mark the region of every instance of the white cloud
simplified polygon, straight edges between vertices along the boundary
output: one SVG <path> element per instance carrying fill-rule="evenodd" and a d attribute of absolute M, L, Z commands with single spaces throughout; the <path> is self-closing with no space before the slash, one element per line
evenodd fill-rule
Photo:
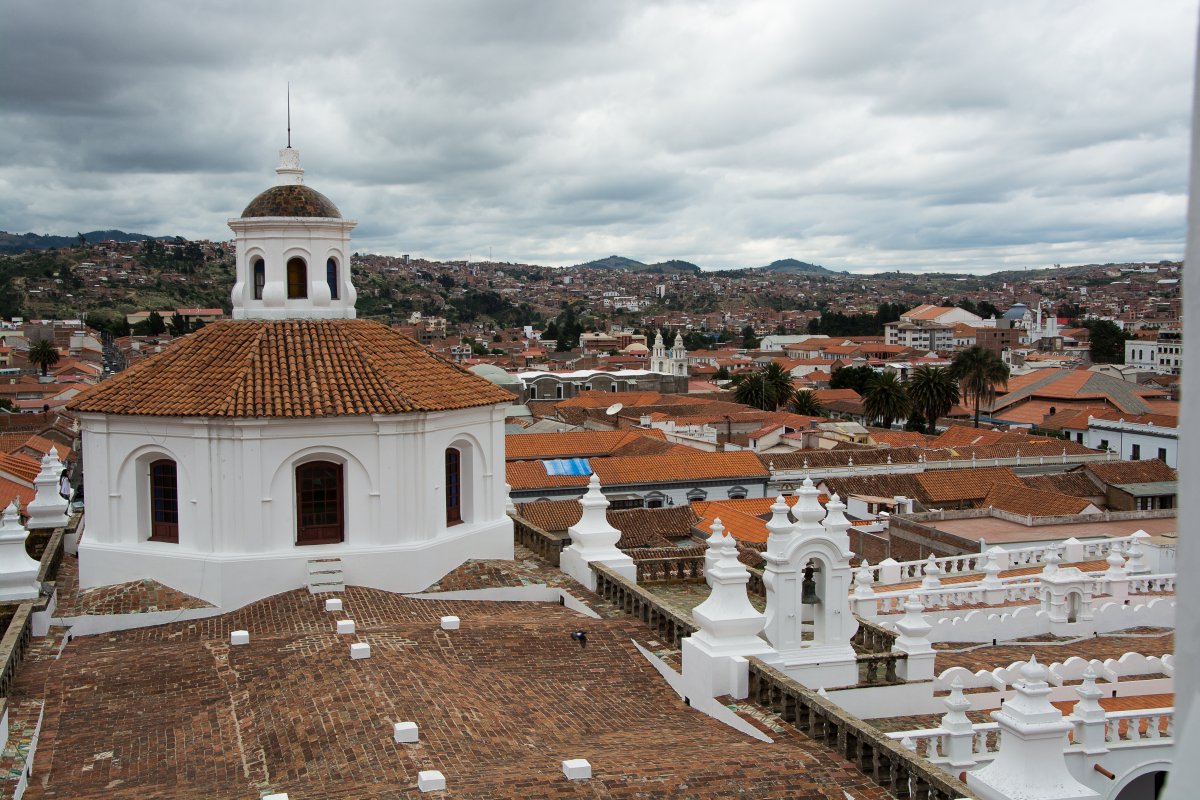
<path fill-rule="evenodd" d="M 221 239 L 230 235 L 223 223 L 271 181 L 274 153 L 283 144 L 283 83 L 292 80 L 294 136 L 312 184 L 358 221 L 357 249 L 453 258 L 493 251 L 497 258 L 566 265 L 616 252 L 645 260 L 681 258 L 713 267 L 756 266 L 787 255 L 841 269 L 989 269 L 1062 263 L 1181 257 L 1195 6 L 1191 2 L 946 4 L 941 2 L 803 4 L 772 0 L 739 3 L 363 2 L 348 10 L 302 0 L 281 6 L 225 2 L 82 4 L 57 0 L 10 1 L 0 36 L 0 228 L 59 233 L 106 227 Z"/>

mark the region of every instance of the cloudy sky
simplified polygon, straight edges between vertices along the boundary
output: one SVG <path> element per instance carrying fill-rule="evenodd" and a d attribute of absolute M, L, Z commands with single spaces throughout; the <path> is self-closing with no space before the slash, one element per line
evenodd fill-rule
<path fill-rule="evenodd" d="M 565 265 L 617 253 L 648 262 L 679 257 L 709 268 L 761 265 L 787 256 L 848 270 L 973 270 L 1182 257 L 1192 72 L 1197 23 L 1196 0 L 966 3 L 939 0 L 671 2 L 464 1 L 319 3 L 3 0 L 0 11 L 0 230 L 65 234 L 105 228 L 216 239 L 232 237 L 224 222 L 273 181 L 277 151 L 285 142 L 285 83 L 292 84 L 293 143 L 301 152 L 307 181 L 360 223 L 354 239 L 358 250 L 451 259 L 470 257 Z"/>

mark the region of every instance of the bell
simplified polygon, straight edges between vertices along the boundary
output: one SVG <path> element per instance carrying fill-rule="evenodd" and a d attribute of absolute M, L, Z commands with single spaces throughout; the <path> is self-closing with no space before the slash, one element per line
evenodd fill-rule
<path fill-rule="evenodd" d="M 821 603 L 820 597 L 817 593 L 813 567 L 809 564 L 803 572 L 801 604 L 816 605 Z"/>
<path fill-rule="evenodd" d="M 818 605 L 822 602 L 816 591 L 816 585 L 814 580 L 803 580 L 802 587 L 802 592 L 801 603 L 809 605 Z"/>

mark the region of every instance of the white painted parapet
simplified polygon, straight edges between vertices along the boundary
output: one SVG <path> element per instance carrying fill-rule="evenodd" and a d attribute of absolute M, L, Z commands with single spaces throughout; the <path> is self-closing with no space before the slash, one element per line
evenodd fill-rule
<path fill-rule="evenodd" d="M 606 512 L 609 502 L 601 490 L 599 478 L 593 473 L 589 481 L 589 488 L 579 502 L 582 507 L 582 515 L 579 522 L 567 529 L 573 543 L 563 550 L 560 557 L 560 568 L 569 575 L 592 591 L 596 590 L 596 578 L 588 564 L 595 562 L 602 563 L 630 581 L 636 583 L 636 566 L 632 559 L 617 548 L 621 532 L 607 522 Z"/>
<path fill-rule="evenodd" d="M 69 502 L 60 495 L 60 482 L 63 466 L 58 456 L 57 448 L 53 447 L 41 458 L 41 468 L 34 481 L 36 496 L 26 508 L 27 526 L 29 530 L 67 526 Z"/>
<path fill-rule="evenodd" d="M 897 676 L 906 681 L 931 680 L 934 676 L 936 653 L 932 648 L 929 636 L 932 627 L 923 617 L 924 608 L 915 594 L 911 594 L 905 605 L 905 615 L 896 625 L 899 634 L 891 651 L 908 655 L 897 662 Z"/>
<path fill-rule="evenodd" d="M 28 600 L 37 598 L 41 590 L 37 577 L 41 565 L 27 554 L 26 543 L 28 532 L 20 521 L 18 502 L 14 500 L 3 512 L 0 522 L 0 601 Z"/>
<path fill-rule="evenodd" d="M 991 715 L 1000 729 L 1000 749 L 992 762 L 967 775 L 967 783 L 980 800 L 1082 800 L 1099 797 L 1098 793 L 1076 780 L 1068 768 L 1064 753 L 1068 734 L 1074 727 L 1049 700 L 1051 690 L 1045 680 L 1048 672 L 1033 658 L 1021 668 L 1022 680 L 1016 684 L 1016 696 Z"/>

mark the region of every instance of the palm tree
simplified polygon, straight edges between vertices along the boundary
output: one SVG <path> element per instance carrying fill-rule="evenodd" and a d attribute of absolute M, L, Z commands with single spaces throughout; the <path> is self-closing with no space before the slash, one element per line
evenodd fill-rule
<path fill-rule="evenodd" d="M 794 392 L 790 406 L 790 411 L 794 414 L 817 417 L 826 417 L 827 411 L 824 405 L 812 390 L 799 390 Z"/>
<path fill-rule="evenodd" d="M 863 399 L 864 410 L 871 421 L 882 417 L 884 427 L 889 429 L 894 420 L 905 417 L 910 413 L 912 404 L 903 384 L 895 372 L 884 372 L 873 377 L 868 383 Z"/>
<path fill-rule="evenodd" d="M 42 376 L 46 376 L 49 368 L 58 362 L 60 357 L 57 349 L 50 339 L 40 339 L 29 348 L 28 358 L 31 363 L 40 367 Z"/>
<path fill-rule="evenodd" d="M 790 400 L 794 390 L 791 381 L 791 374 L 777 362 L 772 362 L 752 373 L 742 373 L 734 378 L 734 401 L 772 412 Z"/>
<path fill-rule="evenodd" d="M 935 432 L 937 418 L 947 415 L 960 398 L 959 385 L 948 369 L 929 365 L 920 365 L 913 370 L 907 383 L 907 389 L 914 411 L 920 413 L 931 427 L 930 432 Z"/>
<path fill-rule="evenodd" d="M 951 374 L 959 383 L 963 398 L 972 398 L 974 405 L 974 419 L 975 427 L 979 427 L 981 404 L 990 404 L 995 400 L 997 387 L 1006 383 L 1009 376 L 1009 369 L 996 354 L 976 345 L 956 355 L 950 368 Z"/>

